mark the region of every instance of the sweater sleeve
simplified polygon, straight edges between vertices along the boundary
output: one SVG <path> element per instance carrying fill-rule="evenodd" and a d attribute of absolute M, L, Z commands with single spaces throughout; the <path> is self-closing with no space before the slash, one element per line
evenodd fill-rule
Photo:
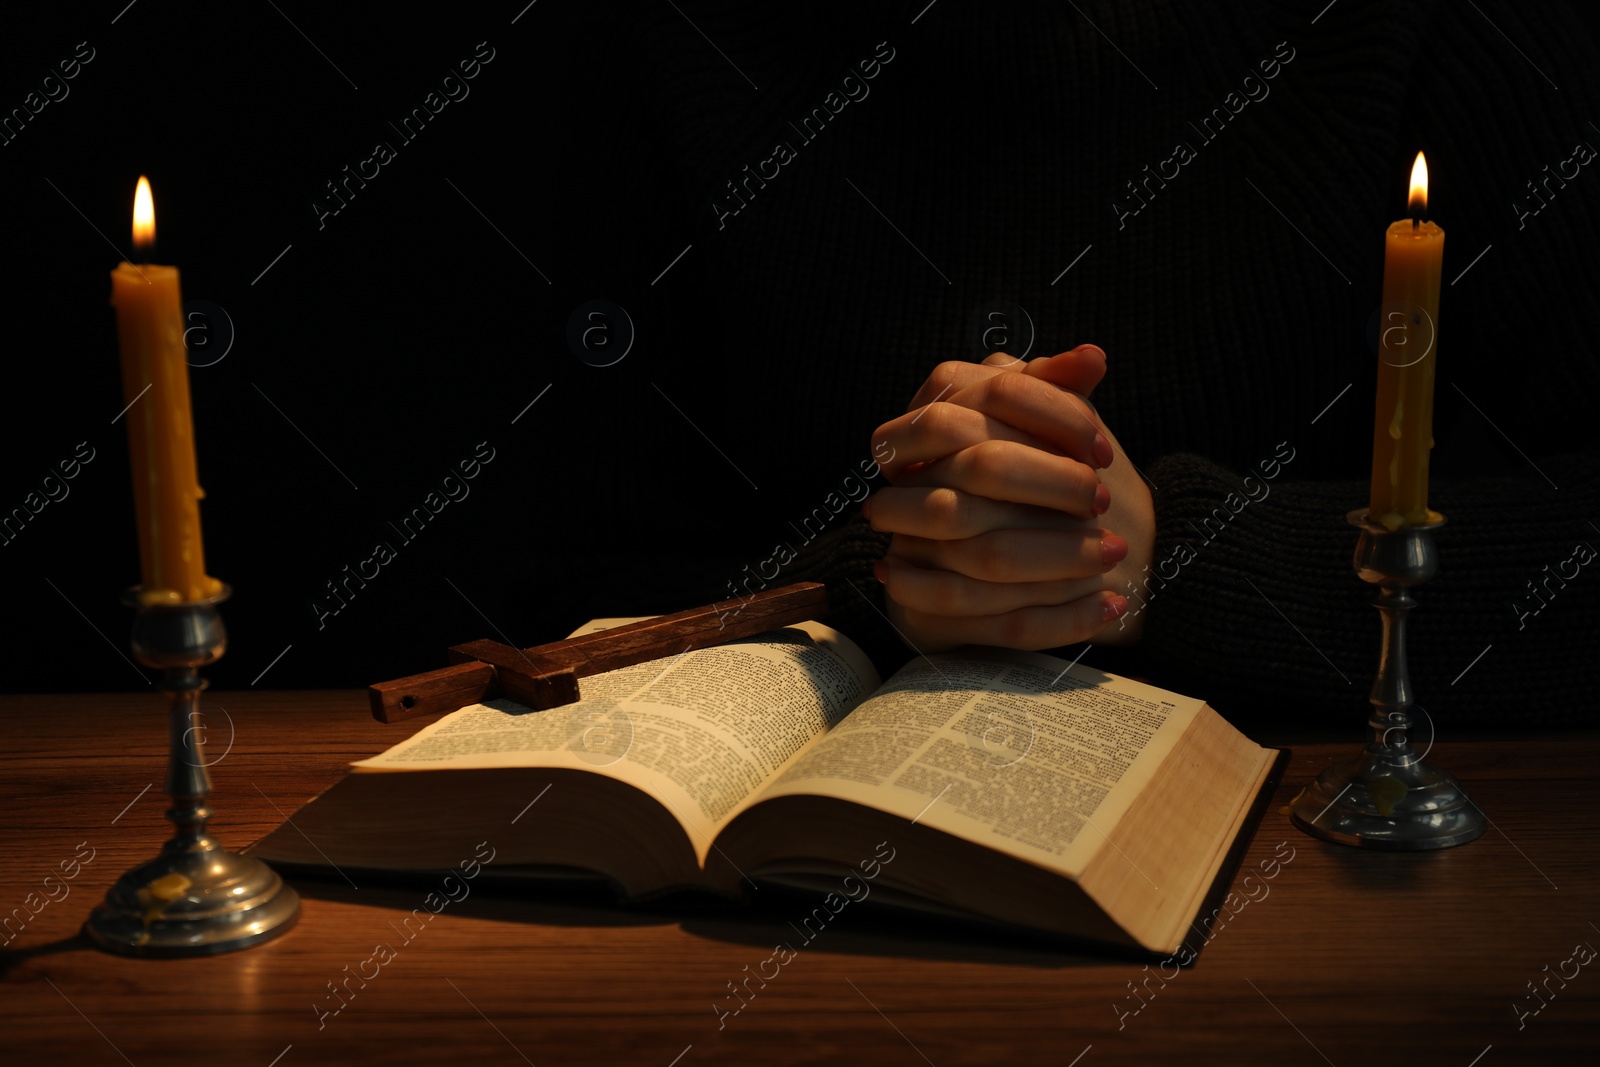
<path fill-rule="evenodd" d="M 901 638 L 885 613 L 884 587 L 873 575 L 873 564 L 887 552 L 891 535 L 874 531 L 858 509 L 850 514 L 848 521 L 828 531 L 804 548 L 792 565 L 787 581 L 825 581 L 829 590 L 829 615 L 824 621 L 844 633 L 861 646 L 884 678 L 895 671 L 915 654 Z"/>
<path fill-rule="evenodd" d="M 1246 477 L 1196 455 L 1169 455 L 1151 468 L 1158 524 L 1154 567 L 1130 605 L 1147 614 L 1141 657 L 1166 685 L 1202 696 L 1221 708 L 1270 715 L 1281 725 L 1361 724 L 1376 665 L 1382 626 L 1371 604 L 1376 589 L 1358 578 L 1351 567 L 1357 533 L 1344 516 L 1365 503 L 1368 487 L 1365 482 L 1296 482 L 1287 466 L 1276 481 Z M 1408 658 L 1418 703 L 1438 725 L 1489 726 L 1510 716 L 1525 724 L 1555 725 L 1587 718 L 1599 677 L 1589 636 L 1600 623 L 1600 599 L 1567 592 L 1586 580 L 1600 535 L 1582 516 L 1600 514 L 1600 459 L 1587 454 L 1550 457 L 1538 465 L 1561 490 L 1552 490 L 1536 476 L 1434 482 L 1429 501 L 1448 521 L 1435 535 L 1441 565 L 1436 579 L 1419 587 L 1407 626 Z"/>

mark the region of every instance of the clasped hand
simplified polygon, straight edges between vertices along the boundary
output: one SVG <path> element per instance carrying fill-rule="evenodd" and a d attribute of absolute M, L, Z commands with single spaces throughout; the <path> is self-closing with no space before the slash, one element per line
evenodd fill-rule
<path fill-rule="evenodd" d="M 1038 650 L 1086 641 L 1119 645 L 1136 639 L 1144 619 L 1120 592 L 1150 564 L 1155 543 L 1151 494 L 1087 398 L 1106 373 L 1105 353 L 1091 344 L 1027 363 L 997 351 L 980 364 L 955 361 L 939 364 L 913 398 L 905 414 L 878 427 L 871 440 L 876 454 L 893 449 L 883 472 L 890 485 L 869 497 L 863 509 L 873 528 L 894 534 L 888 553 L 874 571 L 885 585 L 887 614 L 909 644 L 924 652 L 970 643 Z"/>

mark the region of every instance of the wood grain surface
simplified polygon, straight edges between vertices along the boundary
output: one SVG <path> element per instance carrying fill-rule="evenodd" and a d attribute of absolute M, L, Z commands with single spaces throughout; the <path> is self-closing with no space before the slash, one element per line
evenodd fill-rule
<path fill-rule="evenodd" d="M 1250 902 L 1224 916 L 1196 965 L 1180 972 L 1064 951 L 1026 939 L 848 908 L 808 944 L 787 923 L 805 911 L 795 900 L 731 915 L 685 905 L 629 912 L 589 898 L 541 899 L 482 880 L 405 941 L 395 927 L 439 882 L 429 875 L 407 885 L 298 880 L 304 915 L 284 938 L 244 952 L 204 960 L 148 961 L 112 957 L 91 949 L 77 932 L 88 912 L 123 869 L 149 857 L 164 839 L 165 710 L 158 695 L 1 697 L 0 795 L 7 816 L 0 844 L 0 918 L 22 909 L 0 939 L 0 1064 L 171 1064 L 180 1061 L 287 1067 L 310 1063 L 481 1064 L 963 1064 L 1150 1064 L 1162 1061 L 1239 1064 L 1443 1064 L 1463 1067 L 1586 1061 L 1600 1044 L 1600 960 L 1571 975 L 1574 945 L 1600 945 L 1600 867 L 1595 856 L 1600 739 L 1439 741 L 1430 758 L 1457 773 L 1494 825 L 1477 843 L 1432 855 L 1369 853 L 1315 841 L 1294 830 L 1279 809 L 1332 758 L 1356 748 L 1360 720 L 1344 744 L 1298 744 L 1279 794 L 1250 846 L 1239 878 L 1256 871 Z M 363 691 L 205 694 L 216 834 L 233 849 L 257 839 L 342 774 L 348 761 L 373 755 L 423 726 L 423 719 L 394 728 L 372 721 Z M 381 941 L 396 952 L 333 1016 L 329 986 L 361 968 Z M 797 951 L 740 1009 L 727 984 L 765 968 L 778 941 Z M 484 811 L 481 837 L 489 842 L 519 811 Z"/>

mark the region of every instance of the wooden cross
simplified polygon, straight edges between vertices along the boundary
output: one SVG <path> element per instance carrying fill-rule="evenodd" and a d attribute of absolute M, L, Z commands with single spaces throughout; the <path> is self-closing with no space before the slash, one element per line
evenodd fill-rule
<path fill-rule="evenodd" d="M 523 649 L 484 639 L 449 648 L 450 667 L 372 685 L 368 691 L 373 717 L 388 724 L 417 716 L 451 711 L 501 695 L 540 710 L 575 702 L 580 698 L 577 678 L 752 636 L 827 614 L 827 587 L 816 582 L 801 582 L 755 594 L 750 600 L 738 597 L 665 616 Z"/>

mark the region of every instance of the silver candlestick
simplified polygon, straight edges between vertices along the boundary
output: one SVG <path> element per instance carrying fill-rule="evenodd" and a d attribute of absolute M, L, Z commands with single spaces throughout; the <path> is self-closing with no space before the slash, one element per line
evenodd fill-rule
<path fill-rule="evenodd" d="M 220 593 L 203 601 L 168 605 L 139 605 L 135 588 L 123 598 L 137 609 L 132 638 L 133 655 L 142 663 L 165 672 L 161 688 L 170 698 L 170 749 L 166 788 L 174 805 L 165 813 L 177 831 L 155 858 L 123 873 L 85 923 L 84 932 L 96 946 L 115 954 L 150 957 L 187 957 L 219 954 L 252 946 L 286 932 L 299 915 L 299 896 L 261 861 L 227 851 L 205 828 L 211 812 L 205 801 L 212 786 L 206 764 L 198 701 L 207 684 L 197 670 L 221 657 L 227 641 L 217 605 L 230 594 L 226 585 Z"/>
<path fill-rule="evenodd" d="M 1486 830 L 1486 818 L 1451 775 L 1423 761 L 1409 743 L 1413 694 L 1406 657 L 1405 618 L 1416 603 L 1410 589 L 1431 579 L 1439 569 L 1432 531 L 1446 522 L 1443 516 L 1432 512 L 1427 523 L 1392 530 L 1371 521 L 1365 508 L 1350 512 L 1346 519 L 1361 530 L 1353 559 L 1358 577 L 1379 587 L 1374 603 L 1384 619 L 1378 672 L 1369 697 L 1373 710 L 1369 718 L 1370 739 L 1362 753 L 1325 769 L 1291 804 L 1291 820 L 1304 832 L 1326 840 L 1377 850 L 1410 851 L 1447 848 L 1473 841 Z"/>

